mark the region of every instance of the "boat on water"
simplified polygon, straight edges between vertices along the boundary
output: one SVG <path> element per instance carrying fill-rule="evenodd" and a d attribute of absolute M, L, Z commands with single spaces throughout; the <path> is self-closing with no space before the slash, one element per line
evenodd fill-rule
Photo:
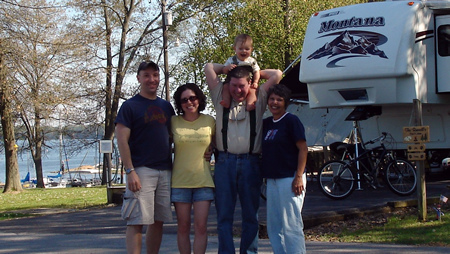
<path fill-rule="evenodd" d="M 35 179 L 30 178 L 30 172 L 28 172 L 24 179 L 21 179 L 22 188 L 28 189 L 31 188 L 35 188 L 36 186 L 37 180 Z"/>
<path fill-rule="evenodd" d="M 101 177 L 102 174 L 101 167 L 97 166 L 88 165 L 85 165 L 67 170 L 63 170 L 52 172 L 55 175 L 48 175 L 43 179 L 45 188 L 57 188 L 80 187 L 89 187 L 100 186 L 102 182 Z M 22 186 L 24 188 L 36 188 L 37 182 L 37 178 L 30 178 L 30 173 L 28 172 L 25 178 L 21 180 Z M 112 171 L 116 176 L 120 174 L 117 170 L 113 168 Z M 116 179 L 120 179 L 119 177 L 115 177 Z"/>
<path fill-rule="evenodd" d="M 60 180 L 56 180 L 54 179 L 49 176 L 46 178 L 44 178 L 44 184 L 45 188 L 64 188 L 68 187 L 68 182 L 66 179 L 62 178 L 58 179 Z"/>
<path fill-rule="evenodd" d="M 90 187 L 97 186 L 101 185 L 101 171 L 94 166 L 88 166 L 82 166 L 64 171 L 59 171 L 57 175 L 47 177 L 49 180 L 48 184 L 47 184 L 49 188 L 60 187 L 64 188 L 65 187 Z M 60 181 L 55 181 L 57 179 Z M 53 181 L 51 180 L 56 179 Z"/>

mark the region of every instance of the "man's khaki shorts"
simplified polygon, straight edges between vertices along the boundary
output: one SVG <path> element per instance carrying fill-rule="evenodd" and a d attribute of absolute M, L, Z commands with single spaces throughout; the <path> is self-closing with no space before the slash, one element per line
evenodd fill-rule
<path fill-rule="evenodd" d="M 171 170 L 158 170 L 145 167 L 139 167 L 134 169 L 139 176 L 141 183 L 141 190 L 134 193 L 127 188 L 124 197 L 122 208 L 122 218 L 127 221 L 127 225 L 148 225 L 152 224 L 156 221 L 169 222 L 173 221 L 170 198 L 170 192 Z"/>

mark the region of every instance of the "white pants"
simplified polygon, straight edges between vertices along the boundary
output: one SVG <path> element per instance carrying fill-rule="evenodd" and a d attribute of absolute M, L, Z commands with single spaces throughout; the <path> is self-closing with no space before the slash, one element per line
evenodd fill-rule
<path fill-rule="evenodd" d="M 300 196 L 295 196 L 292 190 L 292 185 L 293 177 L 288 178 L 274 179 L 267 179 L 267 230 L 274 254 L 301 254 L 306 253 L 305 240 L 303 229 L 303 222 L 301 214 L 305 195 L 305 191 L 304 190 Z M 303 183 L 306 188 L 306 174 L 303 174 Z"/>

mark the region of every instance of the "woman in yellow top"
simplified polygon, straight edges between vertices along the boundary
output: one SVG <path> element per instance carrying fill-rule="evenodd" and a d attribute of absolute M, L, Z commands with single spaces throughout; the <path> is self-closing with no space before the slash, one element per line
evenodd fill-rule
<path fill-rule="evenodd" d="M 211 175 L 210 164 L 204 157 L 205 151 L 209 149 L 213 138 L 215 127 L 215 121 L 213 117 L 199 113 L 206 108 L 206 97 L 196 84 L 188 83 L 179 87 L 176 91 L 174 95 L 175 104 L 178 115 L 171 118 L 171 126 L 175 148 L 175 152 L 172 176 L 172 188 L 171 199 L 175 206 L 177 216 L 178 230 L 177 235 L 178 249 L 181 254 L 187 253 L 191 253 L 190 233 L 191 219 L 191 212 L 192 206 L 194 211 L 194 234 L 193 253 L 205 253 L 207 244 L 207 219 L 211 203 L 214 198 L 214 183 Z"/>

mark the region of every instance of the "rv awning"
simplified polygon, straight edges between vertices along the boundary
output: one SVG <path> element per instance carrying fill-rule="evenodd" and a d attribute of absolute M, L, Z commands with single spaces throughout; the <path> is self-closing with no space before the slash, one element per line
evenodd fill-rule
<path fill-rule="evenodd" d="M 292 99 L 302 100 L 304 101 L 308 101 L 308 93 L 307 84 L 299 81 L 300 62 L 297 63 L 297 64 L 287 71 L 286 71 L 285 75 L 280 82 L 280 84 L 283 84 L 287 86 L 292 92 Z"/>

